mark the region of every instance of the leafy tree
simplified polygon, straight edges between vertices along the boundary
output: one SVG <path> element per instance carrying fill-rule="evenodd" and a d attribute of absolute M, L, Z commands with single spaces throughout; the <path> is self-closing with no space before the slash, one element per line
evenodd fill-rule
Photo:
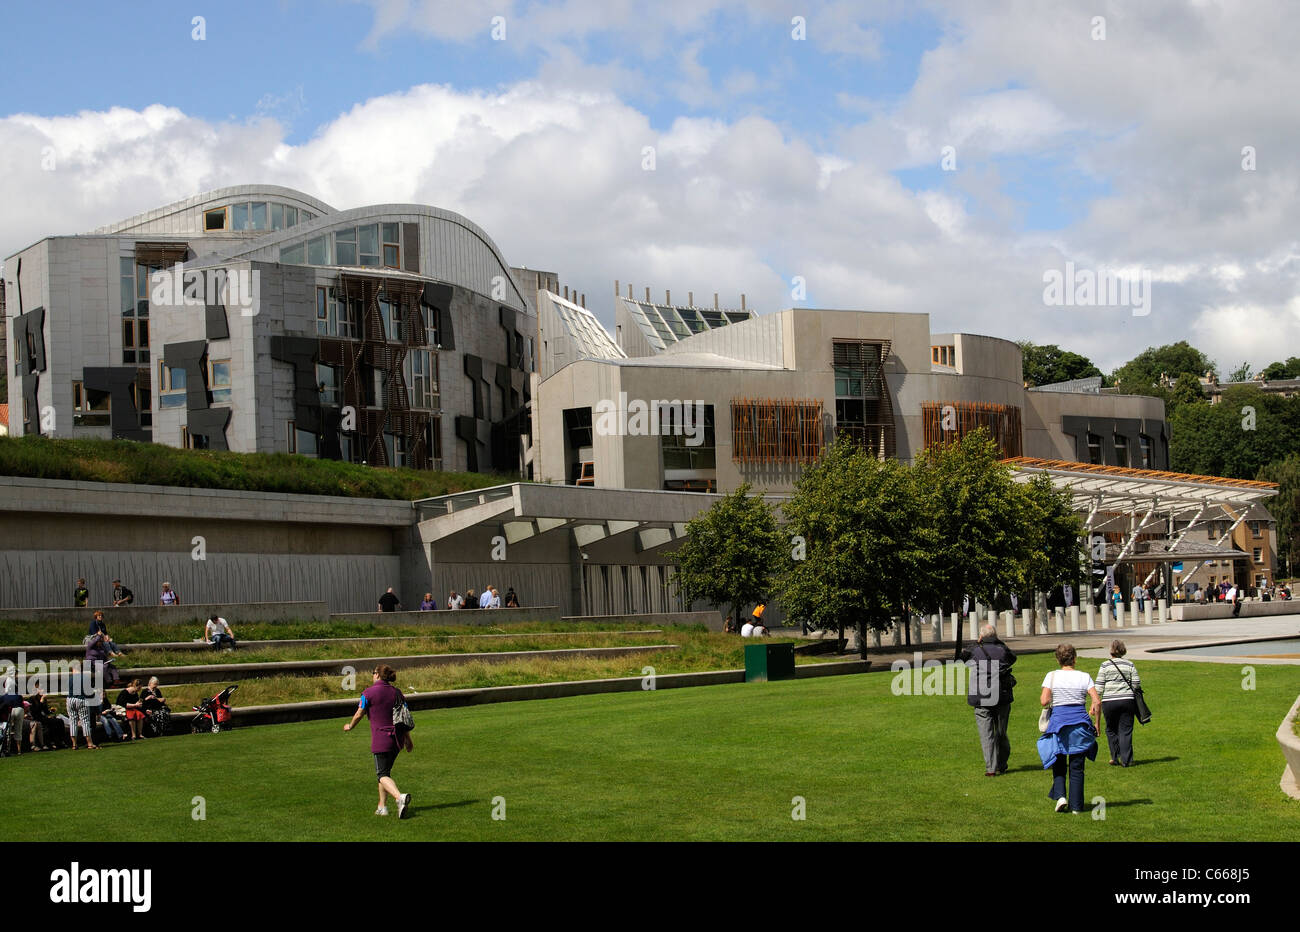
<path fill-rule="evenodd" d="M 1276 521 L 1278 555 L 1288 577 L 1294 576 L 1294 562 L 1300 554 L 1300 453 L 1292 453 L 1284 459 L 1275 461 L 1263 467 L 1256 478 L 1279 483 L 1278 495 L 1265 501 L 1264 505 L 1273 515 Z"/>
<path fill-rule="evenodd" d="M 750 484 L 744 484 L 734 492 L 722 498 L 687 523 L 687 536 L 682 546 L 670 554 L 680 565 L 675 578 L 677 588 L 690 601 L 705 601 L 721 611 L 722 604 L 730 605 L 737 618 L 744 607 L 770 598 L 779 557 L 786 545 L 786 538 L 778 526 L 773 506 L 758 495 L 750 495 Z"/>
<path fill-rule="evenodd" d="M 1300 378 L 1300 357 L 1293 356 L 1288 358 L 1285 362 L 1274 362 L 1263 369 L 1260 375 L 1263 380 L 1269 381 Z"/>
<path fill-rule="evenodd" d="M 1048 475 L 1040 474 L 1029 481 L 1016 486 L 1023 499 L 1020 511 L 1020 532 L 1023 540 L 1021 569 L 1024 588 L 1046 592 L 1060 585 L 1076 582 L 1079 578 L 1087 578 L 1089 569 L 1082 544 L 1083 522 L 1073 509 L 1071 497 L 1067 491 L 1056 489 Z"/>
<path fill-rule="evenodd" d="M 1228 382 L 1237 383 L 1251 381 L 1252 377 L 1252 368 L 1249 361 L 1244 361 L 1238 366 L 1232 370 L 1228 377 Z"/>
<path fill-rule="evenodd" d="M 1023 495 L 1016 490 L 1009 468 L 1000 462 L 999 447 L 983 427 L 950 444 L 931 446 L 921 457 L 916 468 L 925 523 L 934 531 L 927 573 L 918 577 L 919 601 L 929 609 L 947 606 L 958 611 L 965 595 L 989 604 L 996 592 L 1009 593 L 1024 576 L 1022 564 L 1025 544 L 1022 528 Z M 962 639 L 962 623 L 960 614 L 956 634 L 959 653 Z"/>
<path fill-rule="evenodd" d="M 837 629 L 842 640 L 846 621 L 857 623 L 860 649 L 865 657 L 866 629 L 887 630 L 895 615 L 906 615 L 906 591 L 925 557 L 917 545 L 920 518 L 912 468 L 893 460 L 880 461 L 843 438 L 798 479 L 793 497 L 783 506 L 788 532 L 805 540 L 806 559 L 789 561 L 781 577 L 782 606 L 793 616 L 820 629 Z"/>
<path fill-rule="evenodd" d="M 1189 404 L 1209 404 L 1198 377 L 1185 372 L 1179 375 L 1172 389 L 1167 393 L 1166 402 L 1166 417 L 1171 417 L 1173 413 L 1180 405 Z"/>
<path fill-rule="evenodd" d="M 1158 394 L 1150 390 L 1158 385 L 1163 374 L 1174 381 L 1185 372 L 1199 378 L 1208 371 L 1217 371 L 1213 361 L 1185 341 L 1146 350 L 1113 372 L 1113 381 L 1123 392 L 1131 394 Z"/>
<path fill-rule="evenodd" d="M 1029 387 L 1101 375 L 1101 371 L 1088 358 L 1072 352 L 1063 350 L 1057 345 L 1037 345 L 1029 341 L 1018 341 L 1022 354 L 1022 372 L 1024 381 Z"/>
<path fill-rule="evenodd" d="M 1266 464 L 1282 459 L 1295 450 L 1300 434 L 1300 398 L 1286 399 L 1263 391 L 1254 384 L 1225 388 L 1219 404 L 1180 405 L 1169 417 L 1171 436 L 1171 468 L 1176 471 L 1233 478 L 1254 478 Z"/>

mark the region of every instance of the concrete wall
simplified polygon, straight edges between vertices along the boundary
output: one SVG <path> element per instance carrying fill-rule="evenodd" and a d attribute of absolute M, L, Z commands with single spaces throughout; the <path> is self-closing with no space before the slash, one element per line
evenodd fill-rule
<path fill-rule="evenodd" d="M 93 605 L 87 609 L 69 608 L 36 608 L 0 609 L 0 621 L 84 621 L 88 627 L 94 607 L 103 608 L 109 626 L 117 623 L 190 624 L 202 626 L 214 613 L 226 619 L 238 635 L 237 625 L 244 622 L 305 621 L 327 621 L 331 618 L 326 604 L 321 601 L 277 602 L 236 604 L 198 603 L 167 607 L 156 605 L 138 605 L 119 607 Z"/>
<path fill-rule="evenodd" d="M 368 611 L 387 586 L 423 588 L 428 575 L 421 551 L 411 538 L 414 512 L 409 503 L 312 496 L 36 480 L 0 477 L 0 608 L 70 606 L 77 577 L 85 577 L 94 603 L 108 602 L 112 578 L 120 578 L 133 590 L 138 605 L 155 604 L 163 581 L 170 581 L 184 602 L 238 603 L 324 600 L 333 611 Z M 422 576 L 405 580 L 402 567 L 422 567 Z"/>

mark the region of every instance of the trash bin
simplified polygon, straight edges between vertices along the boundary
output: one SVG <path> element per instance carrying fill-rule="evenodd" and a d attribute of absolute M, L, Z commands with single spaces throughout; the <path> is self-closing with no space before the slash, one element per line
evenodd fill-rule
<path fill-rule="evenodd" d="M 794 647 L 793 643 L 759 643 L 745 645 L 745 682 L 758 682 L 793 679 L 795 674 Z"/>

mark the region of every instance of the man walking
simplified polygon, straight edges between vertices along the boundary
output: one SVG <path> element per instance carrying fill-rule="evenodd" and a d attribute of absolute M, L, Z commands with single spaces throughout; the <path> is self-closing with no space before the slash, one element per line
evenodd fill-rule
<path fill-rule="evenodd" d="M 1010 669 L 1016 661 L 1015 653 L 999 639 L 994 624 L 985 624 L 980 629 L 977 644 L 972 648 L 962 650 L 962 659 L 972 667 L 968 687 L 968 704 L 973 707 L 986 767 L 985 776 L 990 777 L 1005 773 L 1008 767 L 1010 744 L 1007 734 L 1010 708 L 1015 681 Z"/>
<path fill-rule="evenodd" d="M 113 582 L 113 590 L 112 599 L 114 607 L 130 606 L 134 600 L 133 592 L 127 587 L 123 585 L 120 579 L 115 579 Z"/>

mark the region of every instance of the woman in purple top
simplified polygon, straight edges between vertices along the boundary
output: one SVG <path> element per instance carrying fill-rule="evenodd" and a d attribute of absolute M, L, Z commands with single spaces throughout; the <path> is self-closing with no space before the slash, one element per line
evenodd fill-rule
<path fill-rule="evenodd" d="M 404 702 L 403 694 L 393 685 L 397 674 L 388 664 L 374 668 L 372 685 L 364 691 L 355 714 L 343 730 L 349 732 L 364 714 L 368 715 L 371 735 L 371 751 L 374 757 L 378 786 L 378 806 L 375 815 L 388 816 L 387 799 L 390 794 L 398 803 L 398 818 L 404 818 L 409 810 L 411 794 L 402 794 L 390 774 L 399 752 L 403 747 L 409 752 L 414 748 L 408 730 L 397 731 L 393 723 L 393 709 L 400 702 Z"/>

